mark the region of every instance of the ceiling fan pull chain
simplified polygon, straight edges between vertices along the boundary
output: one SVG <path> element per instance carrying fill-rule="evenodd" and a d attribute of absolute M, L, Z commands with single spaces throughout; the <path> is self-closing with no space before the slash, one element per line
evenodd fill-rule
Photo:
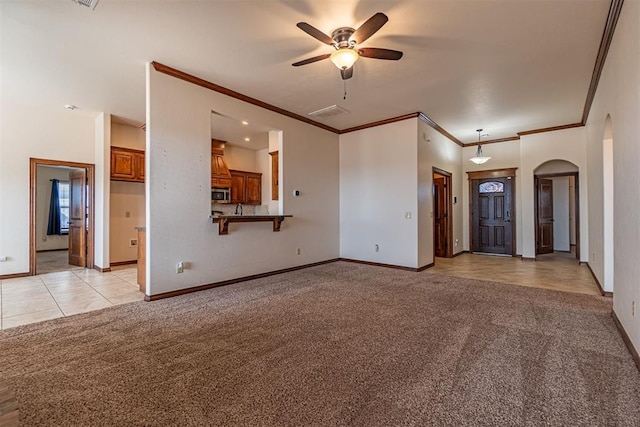
<path fill-rule="evenodd" d="M 346 85 L 347 87 L 347 81 L 345 80 L 343 80 L 344 86 L 344 94 L 343 99 L 346 100 L 347 94 L 347 90 Z"/>

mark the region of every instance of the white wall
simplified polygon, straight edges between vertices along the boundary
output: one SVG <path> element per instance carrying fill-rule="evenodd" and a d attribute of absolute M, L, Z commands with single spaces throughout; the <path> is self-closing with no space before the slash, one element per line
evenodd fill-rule
<path fill-rule="evenodd" d="M 37 251 L 64 249 L 68 249 L 68 235 L 53 235 L 47 236 L 50 201 L 52 185 L 51 179 L 57 179 L 61 181 L 69 181 L 69 169 L 44 166 L 38 166 L 37 172 L 36 207 L 36 234 L 35 238 Z"/>
<path fill-rule="evenodd" d="M 636 309 L 636 315 L 632 316 L 632 302 L 640 305 L 640 264 L 638 260 L 638 243 L 640 239 L 640 192 L 636 189 L 640 178 L 640 144 L 638 140 L 638 118 L 640 114 L 640 31 L 640 1 L 628 1 L 624 3 L 587 124 L 587 140 L 590 171 L 589 175 L 590 213 L 600 213 L 590 224 L 589 234 L 593 243 L 589 263 L 599 280 L 603 284 L 603 269 L 600 261 L 603 257 L 602 236 L 603 218 L 601 213 L 603 205 L 602 192 L 602 142 L 605 137 L 605 122 L 607 115 L 611 115 L 613 131 L 614 199 L 614 265 L 613 308 L 636 349 L 640 352 L 640 310 Z"/>
<path fill-rule="evenodd" d="M 603 287 L 609 291 L 613 291 L 614 279 L 614 252 L 615 248 L 614 241 L 614 196 L 615 192 L 613 183 L 614 175 L 613 139 L 603 139 L 602 171 L 603 169 L 602 186 L 603 190 L 602 199 L 602 219 L 603 227 L 602 231 L 603 237 L 602 247 L 603 253 L 600 258 L 603 260 L 603 268 L 604 278 Z"/>
<path fill-rule="evenodd" d="M 148 63 L 147 72 L 147 139 L 146 146 L 147 186 L 147 220 L 147 294 L 152 295 L 199 285 L 333 259 L 339 257 L 339 168 L 338 135 L 157 72 Z M 218 236 L 217 225 L 210 222 L 210 170 L 211 110 L 269 125 L 284 132 L 280 156 L 286 164 L 282 181 L 284 213 L 294 215 L 282 224 L 282 231 L 275 233 L 269 223 L 230 224 L 228 235 Z M 184 261 L 187 268 L 183 274 L 175 274 L 175 264 Z M 294 187 L 301 191 L 301 197 L 294 198 L 291 191 Z M 301 249 L 301 255 L 295 256 L 297 247 Z"/>
<path fill-rule="evenodd" d="M 580 253 L 581 261 L 586 262 L 589 250 L 588 221 L 588 188 L 587 179 L 588 173 L 585 143 L 586 139 L 586 132 L 584 127 L 580 127 L 562 130 L 522 136 L 520 141 L 521 153 L 521 169 L 522 231 L 522 257 L 535 258 L 535 234 L 534 171 L 541 165 L 549 161 L 558 159 L 570 162 L 579 167 L 580 229 Z"/>
<path fill-rule="evenodd" d="M 575 183 L 575 176 L 569 176 L 569 211 L 570 221 L 569 225 L 570 239 L 570 245 L 576 245 L 577 241 L 576 236 L 576 207 L 575 198 L 576 194 Z"/>
<path fill-rule="evenodd" d="M 477 146 L 463 148 L 462 152 L 463 186 L 463 246 L 464 250 L 470 250 L 469 232 L 469 202 L 470 200 L 468 176 L 466 172 L 499 169 L 516 168 L 515 191 L 516 227 L 515 231 L 516 235 L 516 254 L 522 254 L 522 197 L 521 168 L 520 170 L 521 158 L 520 141 L 506 142 L 482 145 L 484 155 L 493 158 L 483 165 L 477 165 L 468 160 L 476 154 Z"/>
<path fill-rule="evenodd" d="M 9 261 L 0 263 L 0 275 L 26 273 L 29 269 L 29 158 L 35 158 L 70 161 L 85 163 L 94 163 L 94 115 L 79 111 L 67 111 L 62 104 L 53 106 L 27 105 L 16 102 L 11 102 L 2 96 L 0 108 L 2 112 L 0 116 L 0 255 L 7 256 Z"/>
<path fill-rule="evenodd" d="M 257 172 L 262 173 L 262 204 L 269 212 L 269 206 L 271 203 L 271 157 L 269 154 L 269 149 L 255 151 L 255 155 Z M 272 213 L 277 213 L 277 211 L 273 211 Z"/>
<path fill-rule="evenodd" d="M 418 130 L 417 134 L 418 150 L 418 266 L 424 266 L 434 262 L 433 209 L 433 166 L 451 174 L 452 196 L 451 202 L 453 205 L 450 219 L 453 223 L 453 234 L 451 238 L 453 246 L 451 253 L 455 254 L 463 250 L 463 187 L 466 182 L 463 176 L 461 162 L 462 148 L 445 137 L 422 121 L 418 119 Z"/>
<path fill-rule="evenodd" d="M 418 207 L 417 203 L 418 177 L 417 118 L 340 135 L 340 256 L 344 258 L 418 268 Z M 411 219 L 405 219 L 405 213 L 411 213 Z M 375 251 L 375 244 L 379 245 L 379 252 Z"/>
<path fill-rule="evenodd" d="M 570 243 L 569 218 L 570 212 L 569 193 L 569 177 L 557 177 L 551 178 L 553 191 L 553 214 L 554 224 L 553 222 L 554 236 L 553 249 L 559 251 L 570 251 Z"/>

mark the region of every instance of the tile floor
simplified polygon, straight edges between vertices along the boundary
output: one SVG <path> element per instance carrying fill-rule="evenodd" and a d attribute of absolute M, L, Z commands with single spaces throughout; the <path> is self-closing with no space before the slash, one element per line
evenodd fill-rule
<path fill-rule="evenodd" d="M 581 266 L 573 253 L 556 252 L 552 254 L 538 255 L 535 261 L 525 261 L 517 257 L 507 257 L 473 254 L 466 253 L 454 258 L 436 258 L 435 266 L 425 271 L 431 273 L 511 284 L 575 293 L 594 295 L 600 295 L 600 291 L 587 266 Z"/>
<path fill-rule="evenodd" d="M 143 300 L 144 296 L 136 282 L 136 267 L 126 266 L 107 273 L 101 273 L 95 270 L 80 268 L 0 281 L 0 328 L 6 329 L 21 325 L 67 316 L 130 302 Z"/>

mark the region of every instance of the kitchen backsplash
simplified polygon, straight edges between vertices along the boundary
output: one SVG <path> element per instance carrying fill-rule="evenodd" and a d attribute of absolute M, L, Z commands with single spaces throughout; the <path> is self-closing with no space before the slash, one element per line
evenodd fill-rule
<path fill-rule="evenodd" d="M 268 215 L 268 205 L 242 205 L 242 211 L 243 215 Z M 211 203 L 211 210 L 222 211 L 224 215 L 234 215 L 236 211 L 236 204 L 227 204 Z"/>

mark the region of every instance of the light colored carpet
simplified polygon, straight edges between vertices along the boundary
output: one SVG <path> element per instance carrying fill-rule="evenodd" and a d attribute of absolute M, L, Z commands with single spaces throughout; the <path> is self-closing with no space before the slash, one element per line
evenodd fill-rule
<path fill-rule="evenodd" d="M 640 425 L 640 376 L 610 316 L 611 302 L 600 297 L 571 294 L 339 262 L 150 303 L 140 302 L 0 332 L 0 377 L 15 394 L 22 425 L 145 426 L 191 425 L 334 426 L 449 425 L 453 426 L 540 425 L 629 426 Z"/>

